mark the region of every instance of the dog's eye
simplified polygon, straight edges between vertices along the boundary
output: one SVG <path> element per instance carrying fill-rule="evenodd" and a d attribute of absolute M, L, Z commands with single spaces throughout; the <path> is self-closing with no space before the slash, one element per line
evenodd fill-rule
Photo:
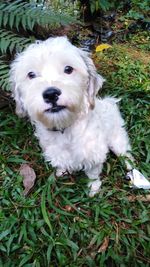
<path fill-rule="evenodd" d="M 69 66 L 66 66 L 64 69 L 64 73 L 69 74 L 71 74 L 73 71 L 73 67 Z"/>
<path fill-rule="evenodd" d="M 32 79 L 36 77 L 36 74 L 33 72 L 29 72 L 27 76 L 30 78 L 28 79 Z"/>

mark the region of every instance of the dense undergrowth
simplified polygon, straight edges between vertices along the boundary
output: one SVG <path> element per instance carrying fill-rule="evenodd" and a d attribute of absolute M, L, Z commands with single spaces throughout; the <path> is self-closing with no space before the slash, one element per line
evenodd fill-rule
<path fill-rule="evenodd" d="M 141 201 L 139 196 L 147 195 L 148 191 L 130 189 L 124 178 L 126 173 L 123 162 L 111 154 L 102 172 L 103 184 L 100 194 L 92 198 L 88 198 L 87 179 L 82 173 L 70 177 L 66 176 L 56 180 L 52 169 L 44 162 L 41 151 L 36 140 L 33 136 L 33 130 L 28 121 L 20 119 L 14 114 L 14 107 L 9 107 L 0 112 L 0 162 L 1 200 L 0 247 L 1 255 L 0 266 L 7 267 L 31 267 L 66 266 L 70 267 L 85 266 L 95 267 L 100 266 L 143 266 L 148 267 L 150 263 L 149 251 L 150 247 L 149 203 Z M 125 119 L 131 142 L 136 166 L 148 177 L 150 173 L 150 167 L 149 162 L 150 158 L 149 139 L 150 132 L 149 125 L 150 121 L 148 107 L 149 101 L 148 80 L 150 65 L 143 60 L 148 57 L 147 51 L 137 49 L 138 57 L 134 45 L 119 46 L 114 44 L 110 50 L 92 56 L 99 71 L 107 80 L 100 96 L 109 95 L 121 96 L 120 107 Z M 35 170 L 37 177 L 36 183 L 32 191 L 27 197 L 23 197 L 23 189 L 22 178 L 19 174 L 20 165 L 25 162 L 31 165 Z"/>

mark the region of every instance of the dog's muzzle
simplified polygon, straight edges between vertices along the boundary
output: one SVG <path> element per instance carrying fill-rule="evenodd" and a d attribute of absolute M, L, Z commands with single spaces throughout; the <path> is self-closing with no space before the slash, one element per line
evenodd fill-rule
<path fill-rule="evenodd" d="M 60 89 L 54 87 L 50 87 L 46 89 L 43 93 L 43 97 L 44 101 L 48 104 L 52 104 L 52 107 L 49 108 L 45 110 L 45 112 L 49 112 L 53 113 L 58 112 L 65 108 L 65 106 L 63 106 L 57 105 L 57 102 L 61 93 Z"/>

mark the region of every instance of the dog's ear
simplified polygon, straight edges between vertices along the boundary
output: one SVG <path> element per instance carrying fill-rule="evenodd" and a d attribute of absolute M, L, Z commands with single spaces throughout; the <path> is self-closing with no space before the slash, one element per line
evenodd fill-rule
<path fill-rule="evenodd" d="M 19 87 L 16 80 L 17 70 L 17 63 L 15 63 L 15 61 L 11 64 L 10 69 L 9 76 L 10 76 L 9 80 L 10 80 L 11 89 L 12 93 L 12 97 L 13 97 L 16 103 L 16 114 L 20 117 L 24 117 L 28 114 L 27 113 L 24 107 L 22 99 L 20 89 L 19 91 Z"/>
<path fill-rule="evenodd" d="M 12 95 L 16 103 L 16 110 L 15 110 L 17 115 L 22 118 L 26 116 L 27 114 L 27 113 L 23 104 L 23 103 L 20 92 L 19 91 L 19 87 L 18 89 L 16 85 L 14 91 L 13 89 L 13 93 Z"/>
<path fill-rule="evenodd" d="M 88 99 L 90 104 L 91 109 L 93 109 L 95 105 L 95 97 L 97 94 L 100 88 L 102 88 L 103 83 L 105 80 L 102 76 L 97 73 L 95 66 L 92 59 L 89 57 L 89 53 L 86 52 L 82 50 L 80 50 L 80 53 L 87 67 L 87 68 L 89 75 L 89 81 L 87 91 L 88 95 Z"/>

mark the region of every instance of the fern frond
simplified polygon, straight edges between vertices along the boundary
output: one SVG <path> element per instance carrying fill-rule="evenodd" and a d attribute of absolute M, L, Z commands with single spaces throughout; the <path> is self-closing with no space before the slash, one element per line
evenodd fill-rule
<path fill-rule="evenodd" d="M 6 62 L 1 59 L 0 60 L 0 86 L 1 88 L 6 90 L 10 90 L 9 77 L 9 66 Z"/>
<path fill-rule="evenodd" d="M 30 43 L 31 43 L 31 38 L 28 38 L 22 37 L 10 31 L 0 29 L 0 38 L 1 36 L 0 43 L 0 50 L 2 53 L 6 53 L 8 50 L 11 54 L 14 49 L 18 52 L 19 52 Z"/>
<path fill-rule="evenodd" d="M 21 26 L 26 30 L 33 30 L 34 26 L 38 24 L 38 25 L 43 26 L 53 25 L 57 26 L 61 24 L 67 24 L 75 22 L 75 19 L 70 16 L 61 14 L 61 12 L 55 12 L 50 9 L 44 8 L 42 5 L 38 6 L 34 4 L 29 3 L 20 1 L 16 1 L 9 5 L 2 1 L 0 4 L 0 27 L 8 27 L 11 29 L 15 27 L 18 31 L 20 26 Z"/>

